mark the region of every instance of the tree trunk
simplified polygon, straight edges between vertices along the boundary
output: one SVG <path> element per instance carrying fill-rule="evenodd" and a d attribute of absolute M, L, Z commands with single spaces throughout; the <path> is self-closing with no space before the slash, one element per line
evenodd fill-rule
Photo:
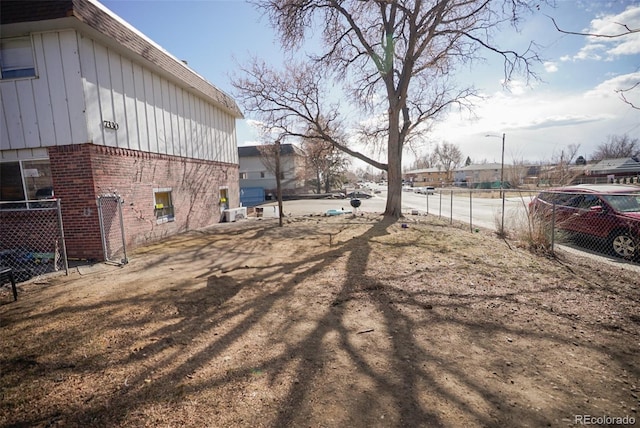
<path fill-rule="evenodd" d="M 329 171 L 327 170 L 324 175 L 324 181 L 325 193 L 329 193 L 331 189 L 331 175 Z"/>
<path fill-rule="evenodd" d="M 320 172 L 319 168 L 316 168 L 316 193 L 319 194 L 321 193 L 322 189 L 322 181 Z"/>
<path fill-rule="evenodd" d="M 388 165 L 387 174 L 388 182 L 387 201 L 384 216 L 396 219 L 402 217 L 402 143 L 400 140 L 400 133 L 398 125 L 399 116 L 390 112 L 389 117 L 390 124 L 389 125 L 390 133 L 388 139 Z"/>
<path fill-rule="evenodd" d="M 277 189 L 276 189 L 278 205 L 279 226 L 282 227 L 283 225 L 283 210 L 282 191 L 281 178 L 280 151 L 281 149 L 279 140 L 277 140 L 275 144 L 276 146 L 275 167 L 276 183 Z"/>

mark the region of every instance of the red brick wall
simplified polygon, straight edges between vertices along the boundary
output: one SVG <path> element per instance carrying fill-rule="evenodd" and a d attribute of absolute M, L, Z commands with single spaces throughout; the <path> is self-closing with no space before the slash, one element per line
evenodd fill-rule
<path fill-rule="evenodd" d="M 62 146 L 49 148 L 54 189 L 57 197 L 62 199 L 63 218 L 68 252 L 71 257 L 103 259 L 96 202 L 97 195 L 117 193 L 124 199 L 123 210 L 125 232 L 128 250 L 153 242 L 174 234 L 207 226 L 220 221 L 219 190 L 220 186 L 229 186 L 229 207 L 239 207 L 238 165 L 217 163 L 108 147 L 85 144 L 77 146 Z M 174 207 L 175 222 L 157 224 L 154 212 L 154 191 L 158 188 L 171 188 Z"/>
<path fill-rule="evenodd" d="M 91 145 L 72 145 L 52 147 L 48 148 L 54 192 L 56 197 L 61 199 L 61 203 L 66 247 L 68 256 L 74 258 L 103 260 L 103 254 L 96 203 L 96 197 L 91 158 Z"/>

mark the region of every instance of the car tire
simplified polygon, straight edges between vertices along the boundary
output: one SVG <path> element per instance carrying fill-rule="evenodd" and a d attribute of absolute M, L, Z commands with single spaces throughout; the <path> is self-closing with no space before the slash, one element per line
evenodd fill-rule
<path fill-rule="evenodd" d="M 628 231 L 614 231 L 610 237 L 609 241 L 611 249 L 616 256 L 626 259 L 635 259 L 640 255 L 639 242 L 637 238 L 634 238 Z"/>

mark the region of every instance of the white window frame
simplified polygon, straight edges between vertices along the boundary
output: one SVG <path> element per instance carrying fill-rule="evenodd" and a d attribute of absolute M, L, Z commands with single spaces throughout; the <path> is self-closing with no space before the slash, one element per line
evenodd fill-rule
<path fill-rule="evenodd" d="M 37 190 L 46 188 L 53 187 L 51 175 L 50 174 L 51 170 L 50 159 L 46 158 L 34 158 L 32 159 L 21 159 L 2 162 L 4 164 L 17 164 L 19 170 L 22 193 L 25 199 L 15 201 L 13 200 L 0 200 L 0 202 L 14 202 L 16 203 L 15 207 L 23 207 L 32 208 L 31 203 L 24 204 L 23 201 L 32 201 L 36 199 Z M 31 164 L 35 162 L 40 162 L 47 163 L 49 174 L 42 175 L 38 169 L 26 168 L 24 164 Z M 40 177 L 49 177 L 48 180 L 44 179 L 39 181 L 48 181 L 43 187 L 41 182 L 34 190 L 28 183 L 29 179 L 37 180 Z M 3 204 L 6 206 L 15 206 L 13 205 Z"/>
<path fill-rule="evenodd" d="M 25 36 L 21 37 L 16 37 L 0 39 L 0 80 L 18 79 L 29 78 L 33 78 L 37 76 L 35 56 L 34 55 L 33 42 L 31 36 Z M 26 46 L 7 47 L 11 43 L 16 44 L 21 43 Z M 15 50 L 8 55 L 9 49 Z"/>
<path fill-rule="evenodd" d="M 153 188 L 154 206 L 154 214 L 156 218 L 156 223 L 159 224 L 175 221 L 175 210 L 173 202 L 172 188 Z M 169 196 L 169 206 L 164 206 L 164 204 L 159 203 L 157 197 L 159 193 L 165 194 L 166 192 Z"/>

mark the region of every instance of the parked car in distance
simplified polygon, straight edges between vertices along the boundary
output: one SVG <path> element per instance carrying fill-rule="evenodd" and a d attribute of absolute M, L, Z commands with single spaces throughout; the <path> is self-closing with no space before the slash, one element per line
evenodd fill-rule
<path fill-rule="evenodd" d="M 435 194 L 435 188 L 431 186 L 428 186 L 424 187 L 418 187 L 414 188 L 414 193 L 420 194 L 424 194 L 429 195 Z"/>
<path fill-rule="evenodd" d="M 368 193 L 361 191 L 355 191 L 353 192 L 347 193 L 346 197 L 350 199 L 367 199 L 372 197 L 372 195 Z"/>
<path fill-rule="evenodd" d="M 532 199 L 529 207 L 532 214 L 542 216 L 546 221 L 550 219 L 555 206 L 554 222 L 557 228 L 568 232 L 579 237 L 595 238 L 605 243 L 607 250 L 620 257 L 627 259 L 640 259 L 640 187 L 632 185 L 620 185 L 612 184 L 590 185 L 582 184 L 551 189 L 542 192 Z"/>
<path fill-rule="evenodd" d="M 333 192 L 327 195 L 331 199 L 342 199 L 346 198 L 346 195 L 342 192 Z"/>

